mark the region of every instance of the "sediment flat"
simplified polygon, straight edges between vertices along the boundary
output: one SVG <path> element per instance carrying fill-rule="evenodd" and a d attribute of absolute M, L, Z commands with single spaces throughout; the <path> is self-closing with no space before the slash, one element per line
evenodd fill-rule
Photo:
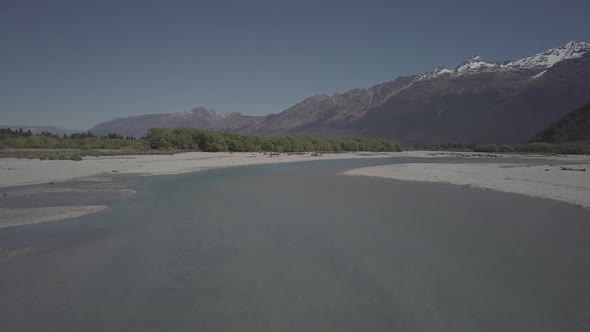
<path fill-rule="evenodd" d="M 384 165 L 354 169 L 343 173 L 343 175 L 380 177 L 398 180 L 434 183 L 442 183 L 488 189 L 556 200 L 571 203 L 590 208 L 590 163 L 580 163 L 572 164 L 564 163 L 557 164 L 548 160 L 548 164 L 542 165 L 498 163 L 415 163 Z"/>
<path fill-rule="evenodd" d="M 427 151 L 407 151 L 403 152 L 381 152 L 331 153 L 313 157 L 312 153 L 271 155 L 264 153 L 189 152 L 171 155 L 139 155 L 95 157 L 86 157 L 81 161 L 68 161 L 17 159 L 0 159 L 0 187 L 6 187 L 54 182 L 84 177 L 90 177 L 100 174 L 111 173 L 154 175 L 189 173 L 196 171 L 214 168 L 234 166 L 298 162 L 320 160 L 335 160 L 398 157 L 443 158 L 536 158 L 540 156 L 528 155 L 461 153 Z M 563 161 L 590 161 L 590 156 L 545 156 L 546 160 Z"/>
<path fill-rule="evenodd" d="M 95 213 L 103 210 L 107 208 L 106 206 L 94 205 L 88 206 L 64 206 L 42 207 L 35 208 L 9 209 L 0 208 L 0 228 L 25 225 L 36 224 L 78 217 L 89 214 Z"/>
<path fill-rule="evenodd" d="M 112 199 L 124 198 L 135 193 L 122 178 L 136 178 L 135 174 L 146 175 L 159 175 L 187 173 L 214 168 L 247 165 L 329 160 L 388 158 L 396 165 L 376 166 L 356 169 L 343 173 L 347 175 L 366 175 L 403 180 L 457 184 L 548 198 L 590 207 L 590 156 L 546 156 L 418 151 L 389 153 L 349 153 L 314 155 L 310 153 L 273 155 L 261 153 L 215 153 L 195 152 L 172 155 L 153 155 L 90 157 L 80 161 L 60 161 L 16 159 L 0 159 L 0 186 L 5 188 L 0 195 L 0 228 L 41 223 L 77 217 L 102 211 Z M 523 164 L 528 158 L 532 164 Z M 588 168 L 588 172 L 575 170 Z M 513 163 L 516 157 L 521 163 Z"/>
<path fill-rule="evenodd" d="M 0 228 L 37 224 L 75 218 L 105 210 L 113 200 L 120 199 L 134 195 L 136 191 L 130 187 L 137 177 L 128 175 L 101 175 L 95 177 L 79 179 L 53 183 L 11 187 L 4 188 L 0 194 Z"/>
<path fill-rule="evenodd" d="M 115 173 L 153 175 L 176 174 L 187 173 L 207 169 L 232 166 L 283 163 L 318 160 L 352 159 L 365 158 L 379 158 L 395 156 L 400 153 L 350 153 L 326 154 L 319 156 L 313 156 L 309 153 L 301 154 L 286 154 L 274 155 L 259 153 L 226 153 L 191 152 L 172 155 L 143 155 L 96 157 L 86 157 L 81 161 L 68 161 L 17 159 L 0 159 L 0 187 L 4 187 L 44 183 L 67 180 L 84 177 L 89 177 L 105 173 Z"/>

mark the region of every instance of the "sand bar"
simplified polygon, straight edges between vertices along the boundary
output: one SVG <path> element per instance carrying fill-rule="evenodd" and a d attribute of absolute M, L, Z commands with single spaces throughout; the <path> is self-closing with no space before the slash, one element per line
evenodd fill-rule
<path fill-rule="evenodd" d="M 10 209 L 0 208 L 0 228 L 36 224 L 78 217 L 89 214 L 95 213 L 103 210 L 107 208 L 106 206 L 92 205 L 87 206 L 64 206 L 44 207 L 15 209 Z"/>
<path fill-rule="evenodd" d="M 172 155 L 147 155 L 96 157 L 86 157 L 81 161 L 36 160 L 24 159 L 0 159 L 0 187 L 47 183 L 61 181 L 107 173 L 130 173 L 150 175 L 173 174 L 185 173 L 207 169 L 232 166 L 280 163 L 321 160 L 398 157 L 439 158 L 464 158 L 493 156 L 492 159 L 516 157 L 512 155 L 495 155 L 472 153 L 460 153 L 421 151 L 408 151 L 404 152 L 380 153 L 354 153 L 324 154 L 320 157 L 309 154 L 282 154 L 270 157 L 262 153 L 223 153 L 191 152 Z M 590 162 L 590 156 L 569 156 L 565 157 L 547 157 L 553 160 L 586 160 Z M 537 158 L 540 156 L 527 156 L 517 155 L 518 158 Z"/>
<path fill-rule="evenodd" d="M 308 153 L 300 155 L 294 154 L 289 155 L 283 154 L 271 157 L 262 153 L 221 153 L 191 152 L 172 155 L 146 155 L 99 157 L 86 157 L 81 161 L 38 160 L 24 159 L 0 159 L 0 187 L 5 187 L 63 181 L 83 177 L 91 177 L 99 174 L 110 173 L 157 175 L 185 173 L 207 169 L 232 166 L 279 163 L 320 160 L 348 159 L 367 158 L 380 158 L 398 155 L 400 153 L 357 153 L 325 154 L 320 157 Z"/>
<path fill-rule="evenodd" d="M 531 165 L 527 164 L 491 163 L 407 163 L 360 168 L 345 172 L 343 175 L 380 177 L 399 180 L 462 185 L 551 199 L 571 203 L 590 208 L 590 163 L 564 164 Z"/>

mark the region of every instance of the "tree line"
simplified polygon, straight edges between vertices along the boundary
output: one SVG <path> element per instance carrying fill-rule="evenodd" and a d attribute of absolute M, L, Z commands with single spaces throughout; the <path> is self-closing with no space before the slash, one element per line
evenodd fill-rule
<path fill-rule="evenodd" d="M 259 152 L 263 151 L 282 152 L 309 152 L 316 151 L 329 152 L 352 151 L 373 151 L 377 152 L 394 151 L 402 151 L 402 146 L 395 141 L 364 138 L 336 139 L 324 140 L 309 136 L 280 136 L 272 137 L 240 134 L 190 128 L 170 129 L 155 128 L 150 130 L 147 139 L 150 149 L 167 149 L 198 150 L 208 152 Z"/>
<path fill-rule="evenodd" d="M 160 150 L 184 150 L 214 152 L 305 152 L 376 151 L 401 151 L 402 147 L 395 141 L 363 138 L 340 139 L 324 140 L 308 136 L 282 136 L 272 137 L 238 134 L 191 128 L 169 129 L 155 128 L 150 130 L 148 135 L 142 138 L 124 137 L 115 133 L 99 136 L 89 132 L 66 135 L 56 135 L 48 132 L 34 133 L 20 129 L 14 130 L 7 128 L 0 130 L 0 148 L 23 149 L 46 149 L 115 150 L 119 149 Z"/>
<path fill-rule="evenodd" d="M 29 130 L 25 131 L 21 129 L 0 128 L 0 148 L 25 149 L 79 149 L 83 150 L 96 149 L 120 149 L 124 148 L 141 149 L 147 149 L 148 145 L 146 139 L 139 139 L 132 137 L 124 137 L 115 133 L 103 136 L 98 136 L 90 132 L 82 133 L 75 133 L 68 135 L 64 134 L 62 136 L 47 132 L 33 133 Z"/>
<path fill-rule="evenodd" d="M 590 145 L 586 144 L 559 143 L 557 144 L 541 142 L 532 142 L 532 143 L 516 145 L 500 145 L 490 144 L 478 145 L 474 147 L 473 151 L 477 152 L 506 153 L 516 152 L 519 153 L 555 154 L 575 154 L 586 155 L 590 154 Z"/>

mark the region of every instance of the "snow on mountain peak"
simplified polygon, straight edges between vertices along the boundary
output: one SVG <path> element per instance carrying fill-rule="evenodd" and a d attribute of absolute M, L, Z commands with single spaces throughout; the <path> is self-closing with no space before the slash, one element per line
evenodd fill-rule
<path fill-rule="evenodd" d="M 449 74 L 453 73 L 453 71 L 448 69 L 445 67 L 439 67 L 431 74 L 434 76 L 438 76 L 442 75 Z"/>
<path fill-rule="evenodd" d="M 590 43 L 586 42 L 578 42 L 572 41 L 558 48 L 553 48 L 541 53 L 515 61 L 509 63 L 503 66 L 508 69 L 546 69 L 561 61 L 572 59 L 579 58 L 590 51 Z"/>
<path fill-rule="evenodd" d="M 503 63 L 492 63 L 477 55 L 468 59 L 453 70 L 441 67 L 432 72 L 425 73 L 416 77 L 416 81 L 420 81 L 429 79 L 443 75 L 448 75 L 453 77 L 474 74 L 484 72 L 494 72 L 511 71 L 532 70 L 535 78 L 541 77 L 550 67 L 561 61 L 566 60 L 579 58 L 590 52 L 590 43 L 586 42 L 578 42 L 572 41 L 560 47 L 553 48 L 538 54 L 515 61 L 507 61 Z"/>
<path fill-rule="evenodd" d="M 485 60 L 479 56 L 475 56 L 470 58 L 462 64 L 455 69 L 455 72 L 459 75 L 467 73 L 472 73 L 476 72 L 485 71 L 493 68 L 498 67 L 498 64 L 491 63 Z"/>

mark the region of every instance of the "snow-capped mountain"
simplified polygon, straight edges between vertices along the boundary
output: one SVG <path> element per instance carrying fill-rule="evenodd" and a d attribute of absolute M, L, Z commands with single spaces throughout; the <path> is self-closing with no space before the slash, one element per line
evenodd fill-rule
<path fill-rule="evenodd" d="M 558 48 L 552 48 L 541 53 L 514 61 L 506 61 L 503 63 L 495 63 L 487 61 L 479 56 L 471 57 L 453 70 L 441 67 L 434 71 L 426 73 L 420 76 L 419 80 L 437 77 L 447 74 L 455 77 L 458 76 L 474 74 L 485 72 L 516 71 L 522 71 L 526 70 L 531 71 L 531 76 L 534 78 L 540 77 L 548 69 L 561 61 L 574 59 L 583 57 L 586 54 L 590 53 L 590 43 L 586 42 L 578 42 L 572 41 Z"/>
<path fill-rule="evenodd" d="M 545 51 L 519 60 L 500 63 L 490 62 L 479 56 L 472 57 L 453 69 L 441 67 L 425 74 L 406 76 L 365 89 L 355 89 L 330 96 L 318 95 L 307 99 L 247 129 L 248 133 L 273 135 L 292 134 L 315 135 L 329 137 L 357 135 L 396 139 L 406 143 L 429 143 L 452 142 L 475 143 L 487 142 L 500 143 L 518 143 L 530 138 L 535 132 L 560 116 L 590 99 L 590 44 L 585 42 L 570 42 L 563 46 Z M 583 58 L 589 61 L 572 61 Z"/>
<path fill-rule="evenodd" d="M 454 74 L 459 75 L 470 74 L 488 71 L 495 71 L 500 68 L 500 64 L 491 63 L 485 60 L 479 56 L 474 56 L 466 61 L 455 69 Z"/>
<path fill-rule="evenodd" d="M 180 113 L 154 114 L 115 119 L 98 125 L 90 130 L 96 133 L 105 134 L 116 132 L 124 136 L 144 136 L 149 128 L 158 127 L 172 128 L 181 127 L 204 128 L 253 134 L 274 135 L 312 135 L 326 138 L 359 136 L 395 139 L 407 144 L 458 143 L 522 143 L 563 115 L 590 100 L 590 42 L 571 42 L 564 45 L 519 60 L 494 63 L 477 56 L 468 59 L 454 69 L 440 68 L 426 74 L 404 76 L 367 88 L 354 89 L 332 95 L 318 94 L 308 98 L 277 114 L 265 116 L 249 116 L 238 113 L 225 114 L 202 108 Z"/>
<path fill-rule="evenodd" d="M 562 61 L 579 58 L 590 52 L 590 43 L 586 42 L 578 42 L 572 41 L 558 48 L 553 48 L 541 53 L 515 61 L 509 63 L 501 67 L 503 68 L 508 69 L 547 69 Z"/>

